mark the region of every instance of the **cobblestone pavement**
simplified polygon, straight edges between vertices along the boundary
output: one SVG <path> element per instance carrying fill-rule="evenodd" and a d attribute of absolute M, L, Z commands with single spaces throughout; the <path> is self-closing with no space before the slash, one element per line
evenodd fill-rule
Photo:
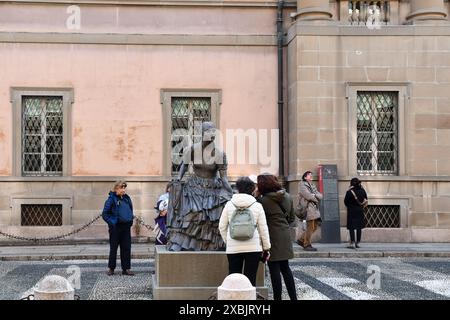
<path fill-rule="evenodd" d="M 348 259 L 303 259 L 291 259 L 291 266 L 295 279 L 299 299 L 312 300 L 387 299 L 391 300 L 404 299 L 450 299 L 450 258 L 384 258 L 364 259 L 360 258 Z M 33 288 L 45 275 L 56 274 L 69 278 L 74 276 L 78 266 L 81 273 L 80 286 L 75 292 L 84 300 L 108 299 L 115 300 L 148 300 L 152 299 L 152 287 L 151 274 L 154 269 L 154 262 L 152 258 L 147 260 L 133 260 L 132 268 L 136 273 L 135 277 L 123 276 L 119 272 L 114 276 L 107 276 L 105 272 L 107 263 L 103 260 L 45 261 L 35 262 L 0 262 L 0 299 L 16 300 L 26 296 L 31 293 Z M 377 270 L 381 271 L 378 289 L 376 274 Z M 271 293 L 270 282 L 266 269 L 266 282 Z M 282 298 L 288 299 L 285 291 Z"/>

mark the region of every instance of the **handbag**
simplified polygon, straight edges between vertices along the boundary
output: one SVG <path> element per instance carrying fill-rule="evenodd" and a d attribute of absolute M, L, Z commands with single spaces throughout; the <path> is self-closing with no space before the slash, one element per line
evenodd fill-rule
<path fill-rule="evenodd" d="M 302 205 L 302 197 L 300 194 L 299 199 L 299 201 L 294 213 L 300 220 L 305 220 L 307 216 L 307 212 L 309 201 L 308 202 L 305 198 L 306 205 Z"/>
<path fill-rule="evenodd" d="M 354 191 L 352 190 L 350 190 L 354 197 L 356 202 L 364 209 L 365 208 L 368 206 L 368 199 L 364 199 L 363 202 L 359 201 L 359 200 L 356 195 Z"/>

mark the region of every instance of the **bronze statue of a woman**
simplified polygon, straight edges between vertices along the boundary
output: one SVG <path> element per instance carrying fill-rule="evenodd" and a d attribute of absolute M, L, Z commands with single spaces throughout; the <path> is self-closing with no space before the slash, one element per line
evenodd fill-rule
<path fill-rule="evenodd" d="M 182 162 L 178 178 L 173 181 L 170 189 L 168 214 L 167 218 L 168 236 L 167 249 L 173 251 L 194 250 L 192 251 L 217 250 L 224 250 L 224 243 L 218 229 L 219 220 L 224 206 L 231 198 L 233 193 L 227 178 L 227 163 L 225 153 L 218 149 L 214 143 L 215 133 L 215 125 L 210 122 L 203 122 L 202 127 L 202 142 L 195 144 L 187 150 L 187 161 Z M 181 182 L 189 163 L 193 163 L 193 173 L 185 183 Z"/>

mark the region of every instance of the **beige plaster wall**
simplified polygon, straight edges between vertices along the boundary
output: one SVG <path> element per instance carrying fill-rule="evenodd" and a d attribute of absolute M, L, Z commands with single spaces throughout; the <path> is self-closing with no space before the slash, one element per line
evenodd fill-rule
<path fill-rule="evenodd" d="M 17 44 L 1 43 L 0 48 L 0 69 L 2 73 L 0 80 L 0 153 L 0 175 L 11 175 L 11 120 L 10 87 L 70 87 L 74 89 L 74 103 L 72 107 L 72 172 L 74 176 L 92 175 L 109 176 L 162 175 L 163 144 L 162 109 L 160 102 L 160 92 L 162 88 L 188 89 L 222 89 L 222 104 L 220 108 L 220 128 L 277 128 L 276 93 L 276 49 L 271 47 L 205 46 L 150 46 L 51 44 Z M 230 166 L 230 176 L 254 171 L 254 166 Z"/>

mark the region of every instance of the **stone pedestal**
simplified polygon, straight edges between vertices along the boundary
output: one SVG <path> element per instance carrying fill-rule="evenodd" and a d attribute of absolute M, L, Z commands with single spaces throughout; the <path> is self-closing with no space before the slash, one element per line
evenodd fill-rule
<path fill-rule="evenodd" d="M 228 275 L 228 261 L 225 252 L 209 251 L 183 251 L 179 252 L 167 251 L 165 246 L 155 246 L 155 273 L 152 277 L 153 285 L 153 300 L 206 300 L 217 293 L 217 289 Z M 258 269 L 256 287 L 256 291 L 261 295 L 268 298 L 268 288 L 264 286 L 265 269 L 265 265 L 261 263 Z"/>
<path fill-rule="evenodd" d="M 415 24 L 418 23 L 443 22 L 445 22 L 447 15 L 446 11 L 444 7 L 444 0 L 411 0 L 411 13 L 407 16 L 407 20 L 411 23 Z"/>

